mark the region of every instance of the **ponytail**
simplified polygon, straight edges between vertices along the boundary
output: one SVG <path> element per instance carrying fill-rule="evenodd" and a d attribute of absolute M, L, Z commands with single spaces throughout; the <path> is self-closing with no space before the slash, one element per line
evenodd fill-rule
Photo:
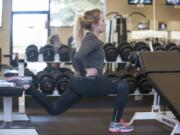
<path fill-rule="evenodd" d="M 73 31 L 74 38 L 74 42 L 77 50 L 79 50 L 81 45 L 82 40 L 84 36 L 84 30 L 82 25 L 83 17 L 81 16 L 79 16 L 76 21 L 74 28 L 74 33 Z"/>
<path fill-rule="evenodd" d="M 95 23 L 93 24 L 98 24 L 98 23 L 100 19 L 101 10 L 97 9 L 93 9 L 93 10 L 86 11 L 83 16 L 79 16 L 76 21 L 74 28 L 73 37 L 74 35 L 74 42 L 77 50 L 79 50 L 83 39 L 84 38 L 85 30 L 89 31 L 93 31 L 92 24 Z"/>

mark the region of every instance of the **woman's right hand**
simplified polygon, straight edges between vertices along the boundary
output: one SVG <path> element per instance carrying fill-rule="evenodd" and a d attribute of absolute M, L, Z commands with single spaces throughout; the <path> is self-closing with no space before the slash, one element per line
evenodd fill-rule
<path fill-rule="evenodd" d="M 92 76 L 96 76 L 97 74 L 97 69 L 95 68 L 87 68 L 86 71 L 86 77 Z"/>

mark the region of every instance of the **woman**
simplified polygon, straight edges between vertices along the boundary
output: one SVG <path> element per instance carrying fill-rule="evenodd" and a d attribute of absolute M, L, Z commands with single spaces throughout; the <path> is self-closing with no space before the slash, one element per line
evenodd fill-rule
<path fill-rule="evenodd" d="M 110 78 L 103 78 L 103 67 L 105 54 L 103 48 L 103 42 L 98 39 L 99 34 L 105 32 L 105 25 L 104 18 L 102 12 L 98 9 L 93 9 L 95 10 L 86 11 L 84 16 L 78 18 L 75 29 L 75 35 L 76 43 L 81 44 L 77 52 L 72 59 L 72 63 L 74 67 L 78 74 L 70 81 L 68 88 L 62 96 L 58 100 L 53 103 L 49 102 L 46 96 L 36 90 L 28 90 L 27 92 L 33 96 L 51 115 L 56 115 L 61 113 L 65 111 L 77 102 L 82 96 L 89 97 L 106 96 L 111 93 L 117 93 L 117 95 L 115 103 L 113 116 L 109 126 L 109 131 L 114 132 L 129 132 L 133 130 L 133 126 L 130 126 L 126 124 L 123 124 L 120 120 L 122 116 L 123 110 L 127 101 L 128 95 L 128 86 L 126 82 L 121 80 Z M 86 34 L 85 32 L 86 29 Z"/>

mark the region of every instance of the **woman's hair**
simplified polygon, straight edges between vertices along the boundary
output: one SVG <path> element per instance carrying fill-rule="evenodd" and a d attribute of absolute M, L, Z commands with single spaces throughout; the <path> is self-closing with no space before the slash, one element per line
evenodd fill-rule
<path fill-rule="evenodd" d="M 84 36 L 84 32 L 85 30 L 89 31 L 93 31 L 92 24 L 98 24 L 99 20 L 100 20 L 101 10 L 97 9 L 93 9 L 93 10 L 86 11 L 83 16 L 79 16 L 76 21 L 76 23 L 74 27 L 74 36 L 75 44 L 78 50 L 80 47 L 81 43 Z"/>

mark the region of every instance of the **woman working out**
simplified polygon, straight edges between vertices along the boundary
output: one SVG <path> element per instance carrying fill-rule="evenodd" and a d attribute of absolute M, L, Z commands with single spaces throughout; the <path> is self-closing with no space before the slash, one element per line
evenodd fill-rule
<path fill-rule="evenodd" d="M 43 94 L 39 91 L 31 89 L 27 90 L 26 92 L 34 97 L 40 105 L 41 105 L 46 109 L 48 113 L 52 115 L 56 115 L 60 114 L 65 111 L 73 105 L 83 97 L 91 97 L 106 96 L 111 93 L 116 93 L 117 95 L 115 100 L 114 111 L 109 127 L 109 131 L 114 132 L 129 132 L 133 130 L 133 126 L 128 125 L 120 122 L 121 117 L 128 98 L 128 87 L 127 82 L 122 80 L 111 78 L 103 78 L 103 67 L 105 54 L 103 48 L 103 42 L 98 39 L 99 34 L 103 33 L 105 30 L 105 25 L 104 18 L 102 12 L 98 9 L 94 9 L 89 11 L 86 11 L 82 17 L 78 17 L 77 22 L 75 28 L 75 33 L 74 37 L 76 41 L 75 42 L 80 46 L 77 52 L 72 59 L 72 63 L 74 67 L 78 74 L 70 80 L 69 85 L 67 89 L 61 97 L 53 103 L 48 100 L 47 96 Z"/>

